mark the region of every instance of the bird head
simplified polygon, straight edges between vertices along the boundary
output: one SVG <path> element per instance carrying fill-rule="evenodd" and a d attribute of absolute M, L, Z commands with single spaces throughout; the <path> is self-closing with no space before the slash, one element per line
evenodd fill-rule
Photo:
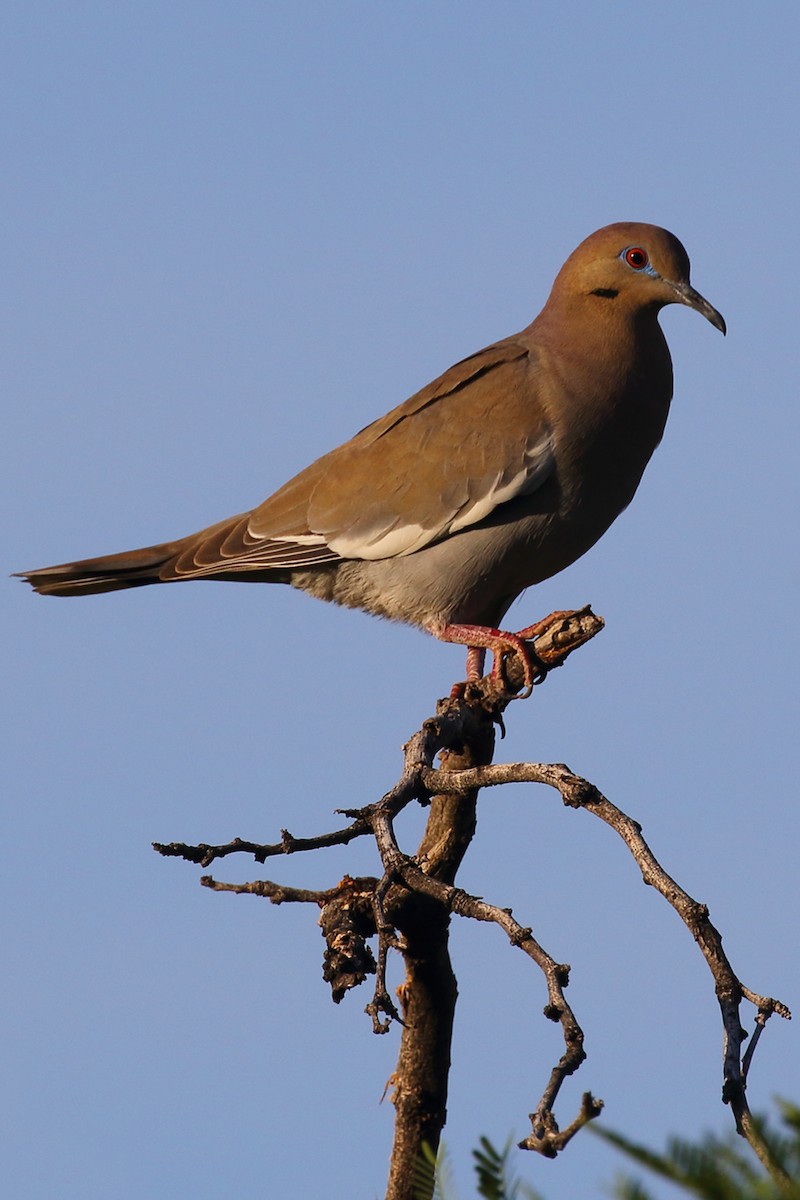
<path fill-rule="evenodd" d="M 681 303 L 693 308 L 724 334 L 727 329 L 723 317 L 690 283 L 690 265 L 688 255 L 679 240 L 665 229 L 645 223 L 616 223 L 598 230 L 582 242 L 566 261 L 554 283 L 551 302 L 558 302 L 561 298 L 594 297 L 613 305 L 614 309 L 632 313 L 648 310 L 656 312 L 669 303 Z"/>

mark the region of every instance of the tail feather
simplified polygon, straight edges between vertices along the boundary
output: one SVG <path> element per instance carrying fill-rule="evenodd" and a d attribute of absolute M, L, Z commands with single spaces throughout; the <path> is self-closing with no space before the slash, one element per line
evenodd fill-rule
<path fill-rule="evenodd" d="M 20 572 L 16 576 L 26 580 L 39 594 L 61 596 L 88 595 L 164 582 L 160 570 L 175 557 L 176 543 L 166 543 L 146 548 Z"/>
<path fill-rule="evenodd" d="M 229 518 L 195 534 L 170 542 L 120 553 L 16 573 L 42 595 L 69 596 L 88 595 L 154 584 L 193 579 L 209 579 L 248 582 L 290 582 L 292 570 L 334 563 L 340 557 L 319 539 L 302 530 L 296 541 L 251 536 L 248 526 L 248 513 Z"/>

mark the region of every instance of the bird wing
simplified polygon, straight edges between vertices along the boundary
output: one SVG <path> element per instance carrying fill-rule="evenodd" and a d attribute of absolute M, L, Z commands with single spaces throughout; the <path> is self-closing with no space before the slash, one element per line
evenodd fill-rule
<path fill-rule="evenodd" d="M 397 408 L 360 431 L 354 438 L 310 465 L 250 513 L 211 528 L 189 543 L 174 565 L 175 576 L 214 574 L 233 571 L 290 570 L 346 559 L 383 559 L 408 554 L 479 522 L 505 502 L 536 490 L 554 471 L 552 436 L 534 386 L 536 365 L 529 347 L 511 337 L 464 359 Z"/>

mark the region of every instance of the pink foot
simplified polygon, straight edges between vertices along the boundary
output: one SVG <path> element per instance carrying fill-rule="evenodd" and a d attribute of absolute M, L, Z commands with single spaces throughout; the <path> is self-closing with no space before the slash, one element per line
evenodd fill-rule
<path fill-rule="evenodd" d="M 519 633 L 514 633 L 477 625 L 449 624 L 440 630 L 435 631 L 440 640 L 468 646 L 467 667 L 467 682 L 473 682 L 481 677 L 487 649 L 493 653 L 492 680 L 499 689 L 505 689 L 505 680 L 503 676 L 503 656 L 508 653 L 514 653 L 519 657 L 523 670 L 524 690 L 520 695 L 520 699 L 531 694 L 537 672 L 542 669 L 532 658 L 532 648 L 526 643 L 544 630 L 550 618 L 527 628 Z M 457 684 L 453 691 L 454 696 L 462 693 Z"/>

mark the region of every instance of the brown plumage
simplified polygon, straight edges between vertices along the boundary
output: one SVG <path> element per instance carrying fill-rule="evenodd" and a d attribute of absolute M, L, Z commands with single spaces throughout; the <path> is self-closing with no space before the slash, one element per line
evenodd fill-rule
<path fill-rule="evenodd" d="M 178 580 L 213 579 L 289 583 L 322 598 L 420 626 L 442 639 L 469 644 L 468 675 L 481 670 L 484 649 L 520 648 L 515 638 L 495 629 L 513 600 L 527 587 L 557 573 L 588 550 L 632 499 L 645 467 L 662 436 L 672 393 L 672 361 L 656 315 L 669 302 L 690 305 L 724 333 L 724 319 L 689 284 L 689 260 L 679 240 L 653 225 L 622 223 L 605 227 L 587 238 L 566 261 L 539 316 L 524 330 L 461 361 L 417 394 L 300 473 L 255 509 L 178 540 L 152 547 L 20 573 L 41 594 L 73 596 Z"/>

